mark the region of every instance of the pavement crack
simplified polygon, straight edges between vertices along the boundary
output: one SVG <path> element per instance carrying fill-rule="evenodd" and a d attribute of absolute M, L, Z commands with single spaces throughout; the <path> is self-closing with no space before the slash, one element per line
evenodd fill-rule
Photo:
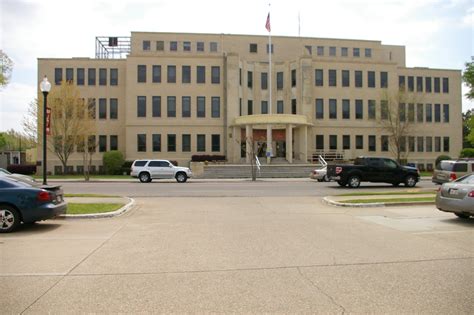
<path fill-rule="evenodd" d="M 342 313 L 340 314 L 345 314 L 348 312 L 347 311 L 344 306 L 339 303 L 330 295 L 322 289 L 313 281 L 310 278 L 303 274 L 300 267 L 298 267 L 296 268 L 299 274 L 303 279 L 309 283 L 320 292 L 330 300 L 331 302 L 342 310 Z"/>

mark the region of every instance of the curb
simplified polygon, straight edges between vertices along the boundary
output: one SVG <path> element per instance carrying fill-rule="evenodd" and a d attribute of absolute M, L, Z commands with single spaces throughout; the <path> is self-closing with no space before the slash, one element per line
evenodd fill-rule
<path fill-rule="evenodd" d="M 366 208 L 380 207 L 399 206 L 406 206 L 429 205 L 434 205 L 434 202 L 420 201 L 422 202 L 385 202 L 361 203 L 357 204 L 353 203 L 347 203 L 339 202 L 329 199 L 327 198 L 329 197 L 324 197 L 323 202 L 329 205 L 340 207 Z"/>
<path fill-rule="evenodd" d="M 131 198 L 127 197 L 124 197 L 129 200 L 128 203 L 116 211 L 104 213 L 80 214 L 64 214 L 59 216 L 60 218 L 73 219 L 92 219 L 109 218 L 118 216 L 122 215 L 130 210 L 135 203 L 135 200 Z"/>

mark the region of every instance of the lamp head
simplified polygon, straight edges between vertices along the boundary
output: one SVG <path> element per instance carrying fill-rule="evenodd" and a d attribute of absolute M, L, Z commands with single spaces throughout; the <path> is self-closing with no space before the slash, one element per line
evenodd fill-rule
<path fill-rule="evenodd" d="M 40 89 L 43 93 L 44 92 L 48 93 L 51 89 L 51 85 L 47 78 L 47 76 L 44 76 L 44 77 L 41 83 L 40 84 Z"/>

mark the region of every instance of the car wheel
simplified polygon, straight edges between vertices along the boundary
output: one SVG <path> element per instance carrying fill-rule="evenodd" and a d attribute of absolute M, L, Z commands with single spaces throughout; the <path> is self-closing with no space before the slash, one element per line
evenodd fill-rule
<path fill-rule="evenodd" d="M 342 187 L 346 186 L 347 183 L 346 183 L 342 181 L 337 181 L 338 184 Z"/>
<path fill-rule="evenodd" d="M 460 213 L 453 213 L 458 217 L 464 219 L 469 219 L 470 216 L 466 214 Z"/>
<path fill-rule="evenodd" d="M 410 175 L 408 175 L 405 179 L 405 186 L 410 187 L 414 187 L 416 184 L 416 180 L 414 176 Z"/>
<path fill-rule="evenodd" d="M 20 216 L 18 211 L 14 208 L 10 206 L 5 205 L 1 205 L 0 208 L 0 233 L 6 233 L 14 231 L 19 225 L 20 223 Z"/>
<path fill-rule="evenodd" d="M 139 174 L 139 178 L 140 182 L 145 183 L 149 182 L 151 181 L 151 177 L 150 177 L 149 173 L 143 172 Z"/>
<path fill-rule="evenodd" d="M 360 185 L 360 178 L 357 176 L 351 176 L 348 180 L 348 184 L 350 188 L 358 188 Z"/>
<path fill-rule="evenodd" d="M 185 173 L 181 172 L 180 172 L 176 174 L 176 177 L 175 177 L 178 183 L 183 183 L 187 181 L 187 175 Z"/>
<path fill-rule="evenodd" d="M 327 175 L 326 174 L 323 178 L 324 183 L 325 182 L 329 182 L 329 179 Z"/>

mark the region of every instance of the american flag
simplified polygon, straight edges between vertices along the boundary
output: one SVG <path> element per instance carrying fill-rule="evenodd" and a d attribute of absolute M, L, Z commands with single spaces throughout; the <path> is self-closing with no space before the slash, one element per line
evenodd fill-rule
<path fill-rule="evenodd" d="M 269 12 L 267 18 L 266 22 L 265 27 L 269 33 L 270 32 L 271 32 L 270 18 L 270 14 Z"/>

